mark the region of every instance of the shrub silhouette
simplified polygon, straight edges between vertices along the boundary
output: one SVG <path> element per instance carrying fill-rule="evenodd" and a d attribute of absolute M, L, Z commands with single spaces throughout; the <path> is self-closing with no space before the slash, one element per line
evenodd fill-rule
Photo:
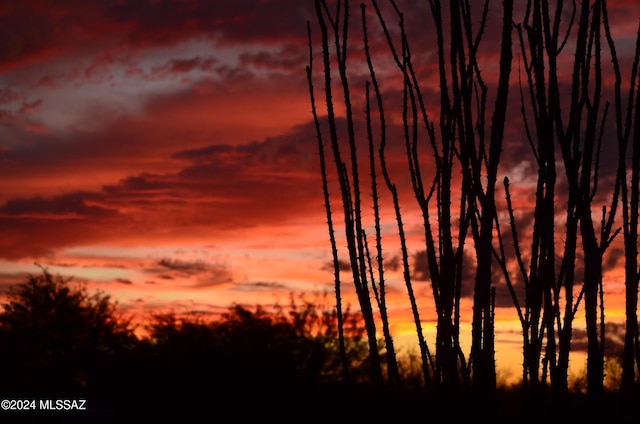
<path fill-rule="evenodd" d="M 238 305 L 233 306 L 218 320 L 207 320 L 192 316 L 180 317 L 172 313 L 155 315 L 148 327 L 149 337 L 144 343 L 148 352 L 143 355 L 145 374 L 142 384 L 148 385 L 155 393 L 151 397 L 176 396 L 174 389 L 180 387 L 179 396 L 186 399 L 200 399 L 214 396 L 218 402 L 238 398 L 250 399 L 254 402 L 261 400 L 273 406 L 283 399 L 304 397 L 321 386 L 340 382 L 338 345 L 335 334 L 335 316 L 326 311 L 319 311 L 317 305 L 307 304 L 303 308 L 292 307 L 287 313 L 283 310 L 270 312 L 258 306 L 254 310 Z M 363 329 L 358 328 L 358 320 L 353 318 L 349 341 L 349 351 L 364 364 L 368 353 Z"/>
<path fill-rule="evenodd" d="M 100 392 L 111 367 L 116 366 L 121 351 L 134 347 L 135 338 L 128 322 L 117 315 L 115 305 L 108 296 L 98 292 L 91 295 L 83 284 L 75 285 L 59 276 L 53 276 L 44 269 L 41 275 L 29 275 L 25 282 L 11 288 L 0 319 L 0 356 L 6 365 L 0 385 L 0 392 L 14 396 L 56 396 L 84 394 Z"/>
<path fill-rule="evenodd" d="M 191 412 L 213 407 L 217 412 L 236 407 L 238 402 L 253 405 L 256 409 L 243 412 L 291 412 L 291 408 L 310 408 L 322 399 L 329 399 L 342 379 L 335 311 L 310 302 L 296 303 L 270 311 L 258 306 L 253 309 L 235 304 L 217 320 L 208 320 L 196 315 L 156 314 L 148 321 L 146 337 L 137 337 L 130 322 L 121 316 L 107 294 L 88 292 L 85 285 L 73 283 L 44 269 L 41 275 L 28 275 L 26 281 L 12 288 L 0 314 L 0 357 L 6 365 L 0 385 L 0 393 L 11 398 L 48 398 L 79 397 L 88 399 L 93 412 L 113 419 L 134 412 L 161 417 L 165 414 Z M 352 361 L 353 374 L 359 383 L 368 383 L 370 363 L 362 318 L 345 310 L 343 316 L 347 350 Z"/>

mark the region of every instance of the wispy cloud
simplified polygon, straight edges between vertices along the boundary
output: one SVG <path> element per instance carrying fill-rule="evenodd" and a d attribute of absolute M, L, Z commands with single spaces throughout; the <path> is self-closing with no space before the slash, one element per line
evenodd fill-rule
<path fill-rule="evenodd" d="M 231 284 L 235 281 L 231 272 L 225 265 L 208 263 L 203 261 L 189 261 L 167 258 L 163 258 L 157 262 L 159 270 L 149 270 L 148 272 L 161 274 L 162 278 L 180 280 L 187 280 L 190 282 L 188 288 L 198 288 L 213 287 Z"/>

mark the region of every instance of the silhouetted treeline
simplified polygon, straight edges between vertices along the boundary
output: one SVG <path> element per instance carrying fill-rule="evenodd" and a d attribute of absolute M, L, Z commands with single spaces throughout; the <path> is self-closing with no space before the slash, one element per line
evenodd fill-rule
<path fill-rule="evenodd" d="M 358 316 L 345 310 L 343 316 L 344 345 L 349 358 L 353 386 L 343 387 L 335 310 L 292 296 L 291 304 L 266 310 L 262 307 L 230 306 L 227 312 L 213 320 L 197 314 L 155 314 L 149 318 L 148 324 L 138 328 L 122 316 L 108 296 L 102 293 L 89 293 L 85 287 L 44 270 L 41 275 L 32 275 L 12 289 L 0 315 L 0 360 L 2 364 L 0 394 L 3 399 L 55 399 L 78 398 L 87 399 L 90 411 L 73 413 L 76 418 L 115 420 L 131 414 L 159 418 L 207 413 L 211 416 L 233 413 L 240 417 L 266 418 L 270 414 L 292 418 L 302 414 L 326 414 L 342 404 L 346 412 L 356 397 L 374 399 L 370 377 L 370 363 L 364 328 Z M 404 376 L 411 380 L 411 363 L 407 360 Z M 13 415 L 29 418 L 29 412 L 17 411 Z M 10 415 L 0 412 L 0 420 Z M 138 337 L 135 330 L 144 330 Z"/>
<path fill-rule="evenodd" d="M 303 419 L 324 420 L 410 418 L 422 413 L 425 417 L 448 417 L 451 410 L 462 403 L 477 407 L 456 412 L 456 416 L 471 419 L 483 416 L 505 421 L 522 412 L 519 392 L 502 387 L 497 404 L 488 410 L 463 393 L 424 393 L 419 353 L 398 352 L 398 375 L 405 384 L 403 389 L 381 389 L 371 377 L 371 364 L 362 319 L 345 309 L 343 317 L 344 342 L 352 378 L 350 384 L 343 380 L 335 309 L 293 298 L 291 304 L 267 310 L 259 306 L 252 308 L 235 305 L 215 320 L 196 314 L 178 315 L 171 313 L 153 315 L 143 329 L 144 336 L 135 336 L 136 327 L 121 315 L 115 304 L 103 293 L 89 293 L 86 287 L 43 270 L 42 275 L 31 275 L 12 289 L 0 315 L 0 360 L 2 364 L 1 399 L 87 399 L 87 411 L 51 411 L 46 414 L 30 411 L 0 411 L 1 422 L 42 422 L 43 415 L 51 422 L 126 422 L 133 419 L 154 420 L 185 420 L 234 416 L 238 419 L 278 419 L 285 422 L 298 422 Z M 555 417 L 593 417 L 592 412 L 578 395 L 567 404 L 572 408 L 555 409 Z M 608 411 L 609 418 L 622 416 L 616 399 L 612 398 L 609 405 L 618 409 Z M 379 344 L 380 356 L 385 357 L 384 344 Z M 529 414 L 532 420 L 544 415 Z"/>

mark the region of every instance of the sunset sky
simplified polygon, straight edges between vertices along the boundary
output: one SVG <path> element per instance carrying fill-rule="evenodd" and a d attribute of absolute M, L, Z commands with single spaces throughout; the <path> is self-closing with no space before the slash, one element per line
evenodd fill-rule
<path fill-rule="evenodd" d="M 315 135 L 305 71 L 309 59 L 306 22 L 311 21 L 315 41 L 318 33 L 312 0 L 117 0 L 85 1 L 8 0 L 0 3 L 0 289 L 24 280 L 25 273 L 38 274 L 37 264 L 110 294 L 123 311 L 141 316 L 157 310 L 219 312 L 235 302 L 248 305 L 286 303 L 290 293 L 328 293 L 327 304 L 332 305 L 333 278 Z M 509 124 L 501 174 L 510 176 L 519 207 L 525 209 L 530 198 L 535 170 L 528 145 L 522 139 L 522 122 L 516 114 Z M 640 4 L 631 0 L 609 1 L 609 12 L 620 57 L 627 64 L 634 47 Z M 400 271 L 388 273 L 392 326 L 398 334 L 411 334 L 408 302 Z M 622 317 L 619 251 L 609 258 L 607 317 L 618 320 Z M 498 330 L 507 335 L 514 330 L 512 347 L 504 345 L 497 350 L 519 350 L 519 323 L 503 287 Z M 416 28 L 431 30 L 427 1 L 398 2 Z M 434 319 L 429 286 L 414 263 L 415 284 L 425 324 Z M 414 256 L 420 251 L 420 221 L 409 214 L 416 208 L 406 197 L 407 222 Z M 413 48 L 425 62 L 426 71 L 433 62 L 433 45 L 417 41 Z M 515 52 L 512 82 L 516 88 L 519 55 Z M 497 53 L 498 45 L 488 40 L 483 54 Z M 320 44 L 314 46 L 316 72 L 320 72 Z M 353 6 L 354 22 L 359 23 L 359 7 Z M 392 218 L 387 224 L 390 240 L 394 231 Z M 519 1 L 515 21 L 523 20 Z M 362 114 L 362 98 L 354 110 Z M 424 84 L 438 88 L 435 80 Z"/>

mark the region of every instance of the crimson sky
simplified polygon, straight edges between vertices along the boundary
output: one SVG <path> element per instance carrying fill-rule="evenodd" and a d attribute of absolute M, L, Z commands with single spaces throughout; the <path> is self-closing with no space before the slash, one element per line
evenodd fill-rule
<path fill-rule="evenodd" d="M 86 1 L 4 0 L 0 5 L 0 284 L 3 290 L 37 270 L 36 263 L 105 291 L 118 301 L 122 309 L 140 316 L 161 308 L 217 312 L 234 302 L 246 304 L 287 302 L 290 292 L 327 292 L 330 305 L 333 275 L 327 265 L 330 259 L 315 137 L 305 72 L 308 56 L 306 21 L 317 34 L 312 0 L 120 0 Z M 608 2 L 620 57 L 629 59 L 634 42 L 640 7 L 635 0 Z M 520 205 L 526 209 L 527 183 L 535 171 L 523 140 L 511 140 L 504 154 L 503 172 L 524 192 Z M 409 329 L 406 297 L 399 275 L 389 274 L 396 332 Z M 429 28 L 427 1 L 399 1 L 415 28 Z M 424 76 L 429 77 L 431 49 L 418 37 L 415 49 L 423 48 Z M 432 319 L 432 307 L 426 299 L 422 305 L 426 322 Z M 429 293 L 428 284 L 418 278 L 417 295 Z M 507 130 L 508 136 L 520 132 L 522 123 L 516 120 Z M 505 301 L 504 320 L 515 320 L 515 314 Z M 496 50 L 488 40 L 484 52 L 489 58 Z M 415 277 L 420 277 L 420 266 L 414 266 Z M 420 235 L 417 220 L 413 235 Z M 519 328 L 504 324 L 504 331 Z"/>

